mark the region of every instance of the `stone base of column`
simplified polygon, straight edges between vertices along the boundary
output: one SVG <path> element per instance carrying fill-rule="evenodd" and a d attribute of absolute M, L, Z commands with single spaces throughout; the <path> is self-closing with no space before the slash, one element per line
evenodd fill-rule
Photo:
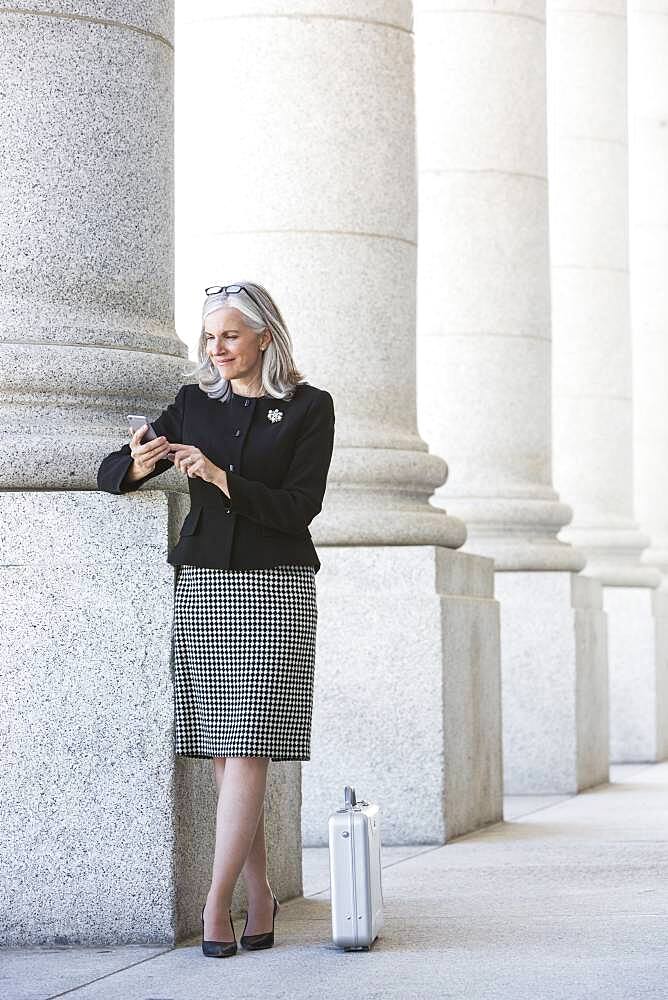
<path fill-rule="evenodd" d="M 610 689 L 610 760 L 616 763 L 639 762 L 655 762 L 668 759 L 668 591 L 653 588 L 606 586 L 604 590 L 604 606 L 608 616 Z"/>
<path fill-rule="evenodd" d="M 322 566 L 316 578 L 319 614 L 311 760 L 303 764 L 302 833 L 304 846 L 327 845 L 329 814 L 344 805 L 344 785 L 354 785 L 358 799 L 379 803 L 383 844 L 444 843 L 452 838 L 502 819 L 501 726 L 498 605 L 494 598 L 493 560 L 435 546 L 383 546 L 339 547 L 319 547 Z"/>
<path fill-rule="evenodd" d="M 568 572 L 496 572 L 495 588 L 501 611 L 504 794 L 572 794 L 608 780 L 608 679 L 606 625 L 601 584 L 592 578 Z"/>
<path fill-rule="evenodd" d="M 171 656 L 174 570 L 166 561 L 169 535 L 175 536 L 187 507 L 187 496 L 148 490 L 117 498 L 100 492 L 0 492 L 1 550 L 0 609 L 3 625 L 3 655 L 0 663 L 1 741 L 0 798 L 5 804 L 0 821 L 0 838 L 10 866 L 0 889 L 0 910 L 9 915 L 0 934 L 0 945 L 65 944 L 173 944 L 199 932 L 201 909 L 210 883 L 215 833 L 216 788 L 211 760 L 176 757 L 173 751 L 173 694 Z M 273 887 L 283 895 L 302 892 L 299 812 L 301 765 L 293 762 L 270 766 L 266 810 Z M 245 907 L 245 889 L 240 880 L 234 898 L 233 913 Z"/>

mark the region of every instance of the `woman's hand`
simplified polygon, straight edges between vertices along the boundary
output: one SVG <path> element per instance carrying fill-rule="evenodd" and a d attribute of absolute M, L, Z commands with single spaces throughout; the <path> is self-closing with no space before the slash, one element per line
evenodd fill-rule
<path fill-rule="evenodd" d="M 190 445 L 174 445 L 175 453 L 174 465 L 180 471 L 185 473 L 189 478 L 198 477 L 207 482 L 217 484 L 223 471 L 202 453 L 198 447 Z"/>
<path fill-rule="evenodd" d="M 173 446 L 167 441 L 166 437 L 161 436 L 142 444 L 141 440 L 147 429 L 147 425 L 145 424 L 132 434 L 129 445 L 137 478 L 142 478 L 153 471 L 158 461 L 167 457 Z"/>

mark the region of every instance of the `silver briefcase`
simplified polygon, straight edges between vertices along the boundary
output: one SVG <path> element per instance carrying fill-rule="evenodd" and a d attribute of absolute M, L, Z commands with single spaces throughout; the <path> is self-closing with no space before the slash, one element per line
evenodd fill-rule
<path fill-rule="evenodd" d="M 378 805 L 356 800 L 354 787 L 345 786 L 345 806 L 331 814 L 328 822 L 329 838 L 330 886 L 333 943 L 345 950 L 369 950 L 383 926 L 380 814 Z"/>

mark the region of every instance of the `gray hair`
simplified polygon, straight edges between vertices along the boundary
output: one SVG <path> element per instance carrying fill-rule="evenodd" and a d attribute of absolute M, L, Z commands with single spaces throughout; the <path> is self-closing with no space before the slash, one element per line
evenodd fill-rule
<path fill-rule="evenodd" d="M 265 329 L 270 330 L 272 337 L 262 356 L 262 391 L 276 398 L 290 400 L 294 394 L 295 386 L 305 378 L 296 368 L 291 337 L 278 307 L 267 290 L 256 282 L 237 282 L 249 289 L 257 302 L 244 290 L 229 294 L 222 292 L 206 296 L 202 311 L 202 326 L 197 348 L 199 363 L 193 371 L 183 373 L 189 377 L 196 376 L 201 389 L 211 397 L 226 402 L 232 395 L 231 384 L 214 365 L 206 350 L 205 318 L 212 312 L 223 306 L 237 309 L 243 316 L 243 323 L 257 334 L 258 338 Z"/>

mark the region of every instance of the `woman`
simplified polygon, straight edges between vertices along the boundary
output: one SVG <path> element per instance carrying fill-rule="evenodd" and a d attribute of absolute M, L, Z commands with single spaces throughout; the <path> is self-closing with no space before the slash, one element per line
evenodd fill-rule
<path fill-rule="evenodd" d="M 291 338 L 279 310 L 266 289 L 252 282 L 207 288 L 198 351 L 197 383 L 182 385 L 173 401 L 152 424 L 158 438 L 141 444 L 145 427 L 132 434 L 130 442 L 103 459 L 97 475 L 98 488 L 116 494 L 128 492 L 173 466 L 187 475 L 191 507 L 168 561 L 176 567 L 173 627 L 175 754 L 212 759 L 218 792 L 216 839 L 211 885 L 202 912 L 202 951 L 209 957 L 228 957 L 238 951 L 230 910 L 235 883 L 243 869 L 249 904 L 241 945 L 250 949 L 269 948 L 274 942 L 274 920 L 279 905 L 267 880 L 264 805 L 269 760 L 309 760 L 317 619 L 315 575 L 321 566 L 307 527 L 322 507 L 333 447 L 335 418 L 332 395 L 303 381 L 293 359 Z"/>

